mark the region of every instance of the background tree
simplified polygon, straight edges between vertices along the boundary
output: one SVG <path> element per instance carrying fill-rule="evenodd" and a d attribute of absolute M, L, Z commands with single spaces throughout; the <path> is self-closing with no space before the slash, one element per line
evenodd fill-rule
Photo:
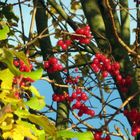
<path fill-rule="evenodd" d="M 66 3 L 61 0 L 56 1 L 54 0 L 33 0 L 33 2 L 29 0 L 18 1 L 11 4 L 7 0 L 0 2 L 0 23 L 1 27 L 0 32 L 0 53 L 1 69 L 0 73 L 1 87 L 1 126 L 1 132 L 2 138 L 7 139 L 8 137 L 16 139 L 19 134 L 20 139 L 27 137 L 31 139 L 60 139 L 77 137 L 79 139 L 105 139 L 107 140 L 114 136 L 121 139 L 132 139 L 131 135 L 135 137 L 135 139 L 139 139 L 140 128 L 139 109 L 140 104 L 139 100 L 140 80 L 140 64 L 139 43 L 140 39 L 139 30 L 140 19 L 139 6 L 139 0 L 135 1 L 136 7 L 133 9 L 128 5 L 128 1 L 114 0 L 71 0 Z M 54 92 L 52 96 L 52 105 L 45 104 L 44 98 L 39 93 L 35 87 L 30 84 L 39 79 L 45 80 L 51 84 Z M 116 116 L 122 113 L 127 117 L 132 130 L 130 135 L 127 131 L 123 132 L 116 126 L 114 132 L 110 131 L 109 125 L 114 121 Z M 31 16 L 30 29 L 25 29 L 25 13 L 21 12 L 26 4 L 31 11 Z M 135 40 L 133 44 L 130 43 L 130 35 L 131 19 L 136 20 L 137 26 L 133 31 L 135 32 Z M 115 106 L 111 103 L 116 101 L 117 97 L 113 99 L 111 96 L 118 91 L 122 101 L 122 106 Z M 21 24 L 21 32 L 18 26 L 18 18 L 13 11 L 14 6 L 19 6 L 19 17 Z M 56 112 L 56 120 L 53 116 L 53 124 L 47 117 L 48 109 Z M 94 127 L 96 124 L 87 122 L 95 119 L 101 120 L 101 124 L 99 128 Z M 132 15 L 129 10 L 136 10 L 136 16 Z M 94 100 L 99 103 L 99 108 L 95 108 Z M 21 134 L 20 129 L 26 129 L 25 134 Z M 85 129 L 91 132 L 79 133 Z M 55 109 L 54 102 L 57 102 L 57 109 Z M 9 78 L 2 76 L 5 72 Z M 74 130 L 78 132 L 76 133 L 67 130 Z M 123 127 L 125 124 L 119 120 Z M 45 112 L 40 110 L 45 107 Z M 29 30 L 29 36 L 25 33 Z M 36 22 L 36 31 L 34 24 Z M 83 128 L 78 125 L 81 124 Z M 77 119 L 78 123 L 74 120 Z"/>

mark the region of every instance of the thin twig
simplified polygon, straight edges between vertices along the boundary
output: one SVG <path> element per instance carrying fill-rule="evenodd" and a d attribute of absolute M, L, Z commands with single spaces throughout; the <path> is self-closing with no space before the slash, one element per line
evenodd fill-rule
<path fill-rule="evenodd" d="M 21 20 L 22 33 L 23 42 L 25 45 L 25 37 L 24 26 L 24 22 L 23 17 L 21 4 L 20 0 L 18 0 L 19 7 Z"/>

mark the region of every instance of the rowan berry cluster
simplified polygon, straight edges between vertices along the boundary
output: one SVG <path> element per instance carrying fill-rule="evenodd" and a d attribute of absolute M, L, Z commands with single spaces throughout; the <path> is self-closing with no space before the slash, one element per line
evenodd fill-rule
<path fill-rule="evenodd" d="M 106 137 L 102 137 L 102 135 L 103 135 L 101 131 L 99 131 L 94 134 L 94 139 L 97 140 L 110 140 L 110 136 L 108 134 Z"/>
<path fill-rule="evenodd" d="M 59 63 L 57 58 L 55 57 L 51 57 L 47 60 L 49 61 L 44 61 L 44 68 L 50 73 L 51 73 L 62 70 L 63 68 L 63 66 Z"/>
<path fill-rule="evenodd" d="M 29 61 L 29 65 L 31 66 L 27 66 L 24 62 L 24 61 L 17 59 L 16 58 L 13 62 L 13 64 L 17 67 L 18 67 L 21 72 L 30 72 L 31 71 L 33 67 L 31 63 Z"/>
<path fill-rule="evenodd" d="M 19 84 L 17 85 L 21 86 L 25 86 L 30 85 L 28 84 L 34 82 L 34 80 L 30 79 L 32 78 L 26 77 L 26 78 L 21 75 L 22 76 L 15 76 L 13 80 L 13 85 Z M 24 61 L 17 59 L 16 58 L 13 62 L 13 64 L 17 67 L 18 67 L 21 72 L 30 72 L 31 71 L 33 67 L 31 63 L 29 61 L 30 66 L 25 65 Z"/>
<path fill-rule="evenodd" d="M 84 103 L 84 102 L 88 100 L 88 98 L 87 94 L 80 89 L 78 89 L 80 88 L 76 89 L 76 91 L 72 93 L 71 98 L 70 96 L 70 100 L 75 102 L 72 106 L 73 111 L 75 109 L 79 110 L 78 115 L 80 117 L 84 114 L 90 115 L 92 118 L 95 114 L 95 112 L 87 107 Z"/>
<path fill-rule="evenodd" d="M 66 81 L 65 79 L 66 84 L 77 84 L 79 80 L 80 76 L 73 77 L 71 76 L 67 76 Z"/>
<path fill-rule="evenodd" d="M 31 83 L 35 81 L 33 80 L 32 79 L 28 77 L 24 77 L 21 75 L 19 76 L 15 76 L 13 80 L 13 86 L 12 84 L 13 88 L 15 85 L 21 86 L 19 87 L 24 86 L 29 86 L 30 84 Z M 17 59 L 16 58 L 13 62 L 14 65 L 18 68 L 20 68 L 18 69 L 22 72 L 30 72 L 31 71 L 33 67 L 31 63 L 29 61 L 29 66 L 25 65 L 24 61 Z M 20 95 L 18 91 L 14 93 L 14 96 L 18 99 L 20 99 Z"/>
<path fill-rule="evenodd" d="M 124 115 L 129 118 L 129 119 L 133 125 L 132 124 L 132 128 L 131 132 L 132 136 L 137 136 L 135 135 L 140 134 L 140 112 L 137 112 L 139 111 L 135 108 L 134 108 L 130 111 L 126 110 L 124 111 Z"/>
<path fill-rule="evenodd" d="M 67 50 L 69 46 L 71 46 L 72 41 L 69 39 L 65 40 L 60 40 L 57 42 L 57 46 L 60 46 L 61 47 L 63 51 Z"/>
<path fill-rule="evenodd" d="M 89 44 L 91 40 L 92 36 L 90 30 L 90 26 L 87 25 L 81 28 L 78 28 L 75 32 L 75 34 L 78 34 L 76 35 L 72 35 L 71 39 L 72 37 L 72 40 L 76 40 L 80 42 L 82 44 Z"/>
<path fill-rule="evenodd" d="M 57 102 L 61 102 L 66 101 L 70 98 L 69 97 L 68 93 L 60 94 L 56 94 L 56 93 L 52 95 L 52 97 L 53 101 Z"/>
<path fill-rule="evenodd" d="M 27 86 L 31 83 L 35 81 L 28 77 L 27 78 L 20 76 L 15 76 L 13 80 L 13 85 L 16 84 L 18 84 L 20 86 Z"/>
<path fill-rule="evenodd" d="M 85 114 L 89 115 L 93 117 L 95 114 L 95 112 L 87 107 L 84 103 L 84 102 L 88 100 L 88 98 L 87 94 L 80 89 L 78 89 L 80 88 L 76 89 L 76 91 L 71 94 L 73 95 L 69 96 L 69 95 L 65 93 L 66 94 L 53 94 L 52 98 L 54 102 L 55 101 L 57 102 L 68 101 L 70 103 L 74 102 L 72 106 L 72 109 L 75 110 L 75 109 L 79 110 L 78 115 L 80 117 L 84 114 Z"/>
<path fill-rule="evenodd" d="M 119 86 L 121 91 L 123 92 L 127 92 L 128 88 L 131 84 L 132 80 L 130 76 L 128 76 L 125 78 L 123 78 L 120 72 L 120 64 L 117 62 L 112 63 L 111 60 L 104 55 L 99 53 L 98 52 L 95 56 L 91 65 L 91 67 L 95 73 L 101 72 L 103 78 L 106 78 L 109 74 L 115 77 L 116 80 Z"/>

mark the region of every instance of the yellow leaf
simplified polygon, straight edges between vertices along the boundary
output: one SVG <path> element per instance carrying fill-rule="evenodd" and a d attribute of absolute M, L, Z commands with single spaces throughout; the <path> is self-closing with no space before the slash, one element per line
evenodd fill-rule
<path fill-rule="evenodd" d="M 32 114 L 28 116 L 28 119 L 32 122 L 38 125 L 44 129 L 46 133 L 50 135 L 51 136 L 55 136 L 56 134 L 56 129 L 54 124 L 50 122 L 50 121 L 47 117 L 43 116 L 39 116 Z"/>
<path fill-rule="evenodd" d="M 0 71 L 0 80 L 2 80 L 1 87 L 3 89 L 11 89 L 12 88 L 12 84 L 14 76 L 10 71 L 9 69 L 5 69 L 5 70 Z"/>
<path fill-rule="evenodd" d="M 2 136 L 3 136 L 4 139 L 11 138 L 14 140 L 24 140 L 25 137 L 27 137 L 32 140 L 38 140 L 36 139 L 38 138 L 33 135 L 31 130 L 30 129 L 30 128 L 23 126 L 25 125 L 18 124 L 13 125 L 13 128 L 11 130 L 11 131 L 4 132 Z"/>

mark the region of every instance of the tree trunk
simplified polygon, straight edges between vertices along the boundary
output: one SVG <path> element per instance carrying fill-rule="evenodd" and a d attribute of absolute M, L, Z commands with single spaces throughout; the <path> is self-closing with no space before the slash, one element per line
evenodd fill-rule
<path fill-rule="evenodd" d="M 36 6 L 37 7 L 36 16 L 35 15 L 37 30 L 38 34 L 39 34 L 44 30 L 48 28 L 48 16 L 47 16 L 45 7 L 43 7 L 43 5 L 44 1 L 40 1 L 34 0 L 34 6 Z M 62 103 L 57 103 L 57 112 L 56 121 L 56 125 L 58 129 L 64 129 L 68 127 L 69 110 L 68 106 L 66 102 L 60 102 Z M 47 38 L 40 39 L 39 42 L 44 62 L 49 54 L 49 56 L 53 55 L 51 51 L 52 51 L 52 47 L 50 39 L 50 37 L 45 37 Z M 48 72 L 48 76 L 52 81 L 53 79 L 56 83 L 60 83 L 63 84 L 63 81 L 59 72 L 53 74 Z M 68 92 L 68 90 L 63 88 L 55 87 L 57 86 L 52 85 L 54 93 L 64 94 L 62 93 L 64 92 Z M 48 30 L 44 33 L 49 34 L 49 32 Z"/>

